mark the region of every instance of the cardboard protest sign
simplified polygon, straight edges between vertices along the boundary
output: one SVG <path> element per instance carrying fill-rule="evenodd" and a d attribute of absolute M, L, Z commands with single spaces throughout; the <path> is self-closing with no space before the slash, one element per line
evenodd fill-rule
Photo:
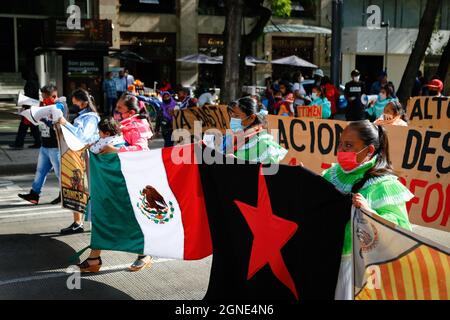
<path fill-rule="evenodd" d="M 223 134 L 229 127 L 229 123 L 230 117 L 227 111 L 227 106 L 221 105 L 217 106 L 211 106 L 195 107 L 182 110 L 175 110 L 174 114 L 173 129 L 184 129 L 189 130 L 194 135 L 194 122 L 198 121 L 201 123 L 202 133 L 209 129 L 213 129 L 214 128 L 220 130 Z"/>
<path fill-rule="evenodd" d="M 416 196 L 407 205 L 410 219 L 412 223 L 441 230 L 450 231 L 450 178 L 448 174 L 450 170 L 450 134 L 448 130 L 411 127 L 386 126 L 389 138 L 391 160 L 402 183 Z M 272 132 L 282 146 L 289 151 L 283 162 L 284 164 L 297 165 L 302 162 L 304 166 L 319 174 L 333 163 L 337 162 L 336 158 L 340 135 L 346 126 L 347 122 L 328 120 L 304 119 L 284 117 L 269 116 L 268 123 L 270 130 L 278 129 Z"/>
<path fill-rule="evenodd" d="M 61 157 L 61 167 L 60 178 L 62 201 L 62 207 L 73 210 L 78 212 L 85 213 L 89 198 L 88 173 L 88 152 L 87 147 L 76 151 L 69 148 L 72 143 L 67 144 L 66 140 L 70 141 L 73 140 L 71 136 L 65 137 L 71 133 L 67 130 L 64 130 L 64 135 L 60 125 L 56 125 L 56 129 Z"/>
<path fill-rule="evenodd" d="M 418 97 L 414 97 L 407 101 L 407 115 L 411 126 L 424 127 L 435 129 L 435 128 L 450 129 L 450 97 L 429 97 L 422 96 Z"/>
<path fill-rule="evenodd" d="M 322 117 L 322 108 L 323 107 L 314 105 L 315 106 L 298 106 L 297 109 L 297 114 L 299 118 L 312 118 L 321 119 Z"/>

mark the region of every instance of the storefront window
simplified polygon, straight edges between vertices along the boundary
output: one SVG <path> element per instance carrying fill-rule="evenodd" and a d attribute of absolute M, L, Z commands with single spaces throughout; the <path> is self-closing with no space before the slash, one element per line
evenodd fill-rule
<path fill-rule="evenodd" d="M 315 19 L 316 17 L 316 1 L 314 0 L 294 0 L 292 1 L 291 2 L 291 17 L 295 18 L 308 19 Z"/>
<path fill-rule="evenodd" d="M 81 18 L 89 18 L 88 13 L 92 16 L 92 12 L 94 1 L 84 0 L 77 0 L 73 1 L 65 0 L 64 1 L 58 0 L 16 0 L 12 1 L 1 1 L 0 14 L 10 14 L 35 15 L 53 17 L 64 17 L 68 16 L 66 10 L 69 5 L 74 4 L 80 7 L 81 13 Z"/>
<path fill-rule="evenodd" d="M 224 0 L 199 0 L 198 9 L 198 14 L 203 15 L 214 15 L 221 16 L 225 15 L 225 7 Z"/>
<path fill-rule="evenodd" d="M 159 86 L 164 80 L 174 84 L 176 80 L 176 34 L 170 33 L 148 33 L 126 32 L 121 32 L 121 50 L 129 50 L 136 53 L 149 61 L 145 63 L 130 61 L 121 61 L 121 66 L 126 67 L 135 78 L 141 80 L 148 87 L 153 88 L 155 81 Z"/>
<path fill-rule="evenodd" d="M 222 64 L 213 65 L 203 64 L 199 64 L 199 75 L 198 81 L 199 85 L 210 88 L 216 86 L 220 86 L 221 80 Z M 223 56 L 224 50 L 224 41 L 222 36 L 208 35 L 199 35 L 199 53 L 214 57 L 217 56 Z"/>
<path fill-rule="evenodd" d="M 283 58 L 288 56 L 295 55 L 309 62 L 314 63 L 313 59 L 314 51 L 314 38 L 286 37 L 272 37 L 272 60 Z M 296 71 L 296 68 L 291 66 L 277 65 L 272 65 L 273 75 L 274 79 L 281 77 L 286 78 L 290 78 L 291 74 Z M 305 69 L 301 72 L 306 76 L 311 76 L 311 69 Z"/>
<path fill-rule="evenodd" d="M 103 58 L 101 55 L 95 56 L 90 56 L 79 53 L 71 55 L 69 54 L 64 56 L 63 61 L 64 83 L 64 95 L 70 97 L 71 92 L 78 88 L 86 89 L 95 99 L 97 106 L 103 106 L 103 94 L 101 85 L 103 76 Z"/>
<path fill-rule="evenodd" d="M 175 0 L 120 0 L 120 11 L 125 12 L 137 12 L 158 13 L 175 14 L 175 9 L 176 7 Z"/>

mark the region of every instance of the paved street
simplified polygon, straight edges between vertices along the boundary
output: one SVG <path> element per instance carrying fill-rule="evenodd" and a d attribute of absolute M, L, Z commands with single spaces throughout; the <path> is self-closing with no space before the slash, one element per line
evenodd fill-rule
<path fill-rule="evenodd" d="M 43 191 L 43 196 L 38 206 L 29 205 L 15 195 L 28 190 L 34 175 L 28 175 L 0 176 L 0 299 L 175 299 L 202 299 L 207 288 L 211 258 L 191 262 L 161 259 L 156 260 L 152 268 L 136 273 L 127 272 L 126 267 L 136 258 L 133 254 L 114 252 L 103 252 L 104 267 L 100 273 L 93 275 L 86 275 L 81 278 L 81 290 L 69 290 L 66 284 L 69 274 L 64 272 L 69 265 L 69 258 L 77 251 L 89 244 L 90 233 L 66 236 L 59 236 L 57 231 L 69 224 L 71 220 L 71 212 L 49 203 L 58 193 L 56 178 L 52 173 Z M 415 227 L 415 231 L 440 243 L 448 245 L 450 241 L 450 234 L 422 227 Z"/>
<path fill-rule="evenodd" d="M 52 173 L 43 191 L 43 196 L 38 206 L 29 205 L 16 196 L 20 192 L 28 191 L 34 175 L 0 176 L 0 299 L 190 299 L 202 299 L 207 288 L 211 258 L 190 262 L 162 259 L 156 260 L 152 268 L 136 273 L 127 272 L 126 268 L 135 258 L 134 254 L 114 252 L 104 252 L 102 255 L 104 267 L 99 274 L 82 276 L 80 290 L 69 290 L 66 284 L 69 275 L 65 271 L 69 264 L 69 258 L 77 251 L 89 244 L 90 232 L 82 234 L 66 236 L 59 236 L 58 231 L 71 223 L 71 212 L 48 203 L 58 195 L 56 178 Z M 87 251 L 82 257 L 86 257 Z"/>

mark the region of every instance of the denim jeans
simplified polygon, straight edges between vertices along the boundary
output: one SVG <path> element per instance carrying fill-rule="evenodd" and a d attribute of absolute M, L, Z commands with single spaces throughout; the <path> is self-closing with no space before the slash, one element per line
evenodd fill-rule
<path fill-rule="evenodd" d="M 34 181 L 32 185 L 32 190 L 40 195 L 43 185 L 45 184 L 46 178 L 51 169 L 53 168 L 56 175 L 59 181 L 60 177 L 60 155 L 59 148 L 49 148 L 41 147 L 39 153 L 36 172 Z"/>

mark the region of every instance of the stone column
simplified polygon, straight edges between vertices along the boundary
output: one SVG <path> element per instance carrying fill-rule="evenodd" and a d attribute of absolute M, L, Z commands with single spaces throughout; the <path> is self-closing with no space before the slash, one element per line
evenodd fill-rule
<path fill-rule="evenodd" d="M 197 12 L 198 0 L 177 0 L 177 58 L 192 54 L 198 54 L 198 16 Z M 191 86 L 198 81 L 198 64 L 177 62 L 177 82 L 182 84 L 184 86 Z"/>
<path fill-rule="evenodd" d="M 112 33 L 112 47 L 119 49 L 120 47 L 120 38 L 119 15 L 119 0 L 98 0 L 99 4 L 99 19 L 106 19 L 111 20 L 113 28 Z"/>

